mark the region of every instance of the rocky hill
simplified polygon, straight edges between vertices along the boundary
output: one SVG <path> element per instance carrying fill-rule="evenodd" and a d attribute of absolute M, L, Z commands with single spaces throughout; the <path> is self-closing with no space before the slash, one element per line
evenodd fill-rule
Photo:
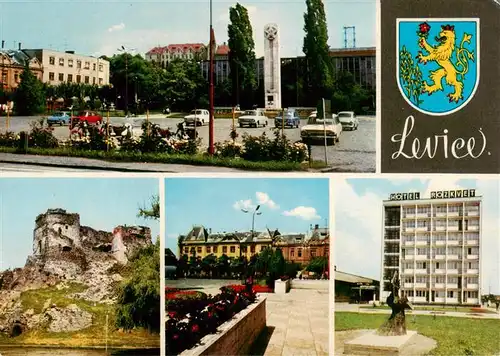
<path fill-rule="evenodd" d="M 0 332 L 13 337 L 34 329 L 40 329 L 50 332 L 69 332 L 88 328 L 94 323 L 95 311 L 101 305 L 115 304 L 117 287 L 122 280 L 126 265 L 132 255 L 142 248 L 152 244 L 151 233 L 149 227 L 135 226 L 117 226 L 112 232 L 100 231 L 80 225 L 80 216 L 61 209 L 50 209 L 36 218 L 33 236 L 33 250 L 24 267 L 0 272 Z"/>

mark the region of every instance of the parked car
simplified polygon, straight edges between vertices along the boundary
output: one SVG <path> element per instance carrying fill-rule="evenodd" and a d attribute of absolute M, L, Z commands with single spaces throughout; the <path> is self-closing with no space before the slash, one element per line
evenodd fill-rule
<path fill-rule="evenodd" d="M 340 122 L 341 122 L 343 129 L 356 130 L 358 130 L 357 129 L 359 125 L 359 121 L 354 112 L 352 111 L 341 111 L 343 112 L 339 112 L 337 116 L 338 116 Z"/>
<path fill-rule="evenodd" d="M 190 125 L 195 126 L 208 124 L 210 119 L 209 111 L 205 109 L 197 109 L 191 111 L 190 114 L 184 117 L 184 121 L 186 125 Z"/>
<path fill-rule="evenodd" d="M 92 111 L 87 110 L 79 112 L 76 116 L 71 117 L 71 124 L 73 128 L 76 125 L 80 122 L 85 122 L 88 124 L 92 124 L 99 125 L 103 120 L 102 116 L 93 111 Z"/>
<path fill-rule="evenodd" d="M 56 111 L 58 112 L 54 112 L 51 116 L 47 117 L 47 123 L 49 126 L 55 124 L 59 124 L 60 126 L 64 125 L 68 125 L 71 119 L 71 116 L 69 112 L 63 111 Z"/>
<path fill-rule="evenodd" d="M 332 118 L 323 119 L 319 119 L 315 117 L 310 117 L 306 125 L 301 128 L 301 138 L 304 143 L 311 143 L 315 141 L 319 141 L 324 140 L 326 131 L 327 144 L 335 144 L 335 142 L 339 142 L 340 136 L 342 132 L 342 125 L 336 115 L 332 115 Z"/>
<path fill-rule="evenodd" d="M 316 118 L 317 114 L 317 110 L 313 110 L 315 111 L 312 111 L 308 117 L 308 119 L 311 118 Z"/>
<path fill-rule="evenodd" d="M 285 127 L 289 127 L 293 128 L 296 127 L 300 127 L 300 118 L 297 112 L 297 111 L 289 109 L 281 113 L 275 119 L 275 127 L 280 128 L 284 126 Z"/>
<path fill-rule="evenodd" d="M 248 126 L 249 127 L 256 127 L 263 126 L 263 127 L 267 126 L 268 122 L 267 118 L 262 110 L 256 109 L 258 110 L 248 110 L 243 113 L 243 115 L 238 118 L 238 122 L 240 127 Z"/>

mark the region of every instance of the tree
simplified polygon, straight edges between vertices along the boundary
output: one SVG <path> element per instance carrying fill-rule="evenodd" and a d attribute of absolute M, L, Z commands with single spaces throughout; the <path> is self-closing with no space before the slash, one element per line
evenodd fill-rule
<path fill-rule="evenodd" d="M 316 257 L 311 260 L 307 267 L 306 266 L 307 271 L 313 272 L 317 274 L 322 274 L 327 270 L 328 266 L 328 258 L 323 256 L 319 257 Z"/>
<path fill-rule="evenodd" d="M 230 7 L 229 11 L 230 19 L 230 23 L 228 26 L 228 45 L 230 49 L 229 54 L 229 60 L 233 92 L 233 105 L 239 104 L 243 107 L 251 107 L 253 104 L 253 93 L 257 86 L 255 62 L 255 44 L 253 38 L 253 32 L 247 9 L 238 2 L 234 7 Z M 240 98 L 240 88 L 244 95 Z"/>
<path fill-rule="evenodd" d="M 160 332 L 160 241 L 158 238 L 156 243 L 139 250 L 129 261 L 129 268 L 131 275 L 121 286 L 118 294 L 118 298 L 116 306 L 116 326 L 122 328 L 129 330 L 138 327 L 142 327 L 146 328 L 151 332 Z M 159 220 L 159 207 L 157 213 L 142 215 L 140 211 L 138 216 L 144 216 L 144 218 Z M 155 207 L 156 201 L 153 197 L 150 210 L 153 212 L 157 211 Z"/>
<path fill-rule="evenodd" d="M 150 207 L 148 208 L 144 207 L 140 208 L 139 209 L 138 217 L 141 217 L 145 219 L 150 219 L 159 220 L 160 218 L 160 209 L 159 196 L 154 196 L 151 198 Z"/>
<path fill-rule="evenodd" d="M 16 91 L 15 98 L 16 106 L 15 104 L 16 112 L 20 115 L 25 115 L 27 116 L 43 112 L 45 105 L 45 96 L 43 86 L 41 82 L 31 71 L 27 64 L 20 76 L 21 83 L 20 84 Z"/>
<path fill-rule="evenodd" d="M 327 98 L 331 97 L 331 93 L 333 82 L 333 70 L 332 62 L 329 55 L 328 34 L 324 5 L 322 0 L 306 0 L 307 11 L 304 15 L 304 28 L 305 34 L 303 46 L 303 51 L 307 60 L 309 73 L 308 84 L 311 101 L 307 104 L 311 106 L 316 106 L 317 101 L 324 97 Z"/>

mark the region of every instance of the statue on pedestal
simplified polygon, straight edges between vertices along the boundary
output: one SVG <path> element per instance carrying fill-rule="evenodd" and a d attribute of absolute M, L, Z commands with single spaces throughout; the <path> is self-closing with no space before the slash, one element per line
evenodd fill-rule
<path fill-rule="evenodd" d="M 393 310 L 390 317 L 377 331 L 377 335 L 389 336 L 406 335 L 406 330 L 405 309 L 413 309 L 406 296 L 399 297 L 400 282 L 398 276 L 398 272 L 396 271 L 393 276 L 390 283 L 392 290 L 386 301 L 387 305 Z"/>

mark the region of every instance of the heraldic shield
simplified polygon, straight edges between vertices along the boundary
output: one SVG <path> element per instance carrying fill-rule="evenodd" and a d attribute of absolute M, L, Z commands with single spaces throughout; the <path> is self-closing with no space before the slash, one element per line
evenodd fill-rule
<path fill-rule="evenodd" d="M 400 92 L 408 103 L 415 109 L 428 115 L 439 116 L 449 115 L 465 107 L 473 97 L 479 84 L 479 19 L 444 19 L 397 19 L 397 79 Z"/>

